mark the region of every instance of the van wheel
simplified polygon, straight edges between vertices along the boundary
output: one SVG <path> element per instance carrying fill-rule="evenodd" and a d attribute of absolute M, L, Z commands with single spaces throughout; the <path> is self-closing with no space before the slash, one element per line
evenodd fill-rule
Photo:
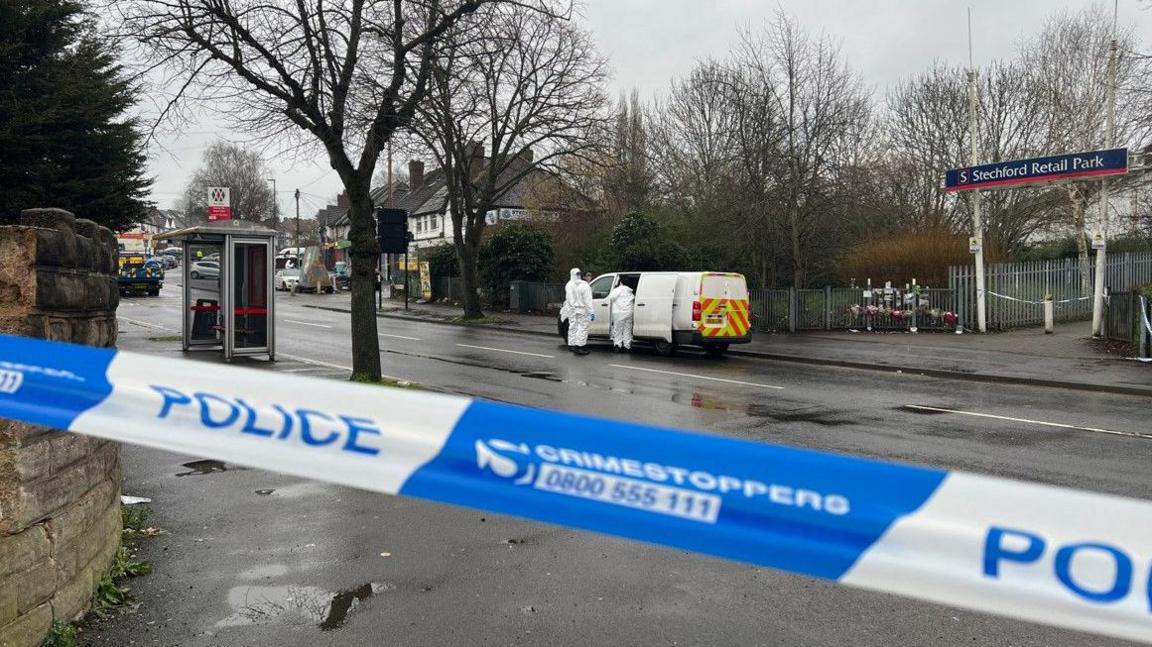
<path fill-rule="evenodd" d="M 729 343 L 711 343 L 704 345 L 704 349 L 707 355 L 711 357 L 716 358 L 723 356 L 727 351 L 729 347 Z"/>
<path fill-rule="evenodd" d="M 676 344 L 660 339 L 653 342 L 655 351 L 660 355 L 666 357 L 673 355 L 676 350 Z"/>
<path fill-rule="evenodd" d="M 190 272 L 190 278 L 193 279 L 200 279 L 200 273 L 194 270 Z"/>

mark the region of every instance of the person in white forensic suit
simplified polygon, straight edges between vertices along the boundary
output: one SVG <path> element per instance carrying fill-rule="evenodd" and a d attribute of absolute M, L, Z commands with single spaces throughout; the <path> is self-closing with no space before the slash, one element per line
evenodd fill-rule
<path fill-rule="evenodd" d="M 611 315 L 611 337 L 614 352 L 630 351 L 633 335 L 634 308 L 635 298 L 633 290 L 628 286 L 622 283 L 610 292 L 608 296 Z"/>
<path fill-rule="evenodd" d="M 572 268 L 570 272 L 570 280 L 565 287 L 566 300 L 563 309 L 566 313 L 569 324 L 568 333 L 568 345 L 570 350 L 577 355 L 586 355 L 590 352 L 585 348 L 587 341 L 590 324 L 594 315 L 591 289 L 588 283 L 581 278 L 581 274 L 579 268 Z"/>

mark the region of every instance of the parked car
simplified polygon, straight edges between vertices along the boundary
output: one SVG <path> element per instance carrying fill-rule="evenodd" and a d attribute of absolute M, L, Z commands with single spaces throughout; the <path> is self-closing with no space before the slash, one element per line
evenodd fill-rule
<path fill-rule="evenodd" d="M 163 269 L 168 269 L 176 265 L 171 257 L 162 255 L 157 255 L 148 258 L 148 263 L 153 263 L 157 266 Z"/>
<path fill-rule="evenodd" d="M 189 274 L 192 279 L 209 278 L 218 278 L 220 274 L 219 262 L 215 260 L 200 260 L 192 263 Z"/>
<path fill-rule="evenodd" d="M 590 324 L 589 336 L 595 338 L 607 338 L 610 334 L 610 310 L 607 297 L 612 289 L 623 282 L 635 291 L 634 337 L 651 343 L 659 354 L 670 355 L 680 346 L 691 345 L 701 347 L 712 356 L 722 355 L 732 343 L 748 343 L 751 339 L 749 296 L 744 275 L 720 272 L 622 272 L 601 275 L 591 282 L 595 320 Z M 558 333 L 567 339 L 568 322 L 558 320 Z"/>
<path fill-rule="evenodd" d="M 274 277 L 274 281 L 275 289 L 281 291 L 288 291 L 293 289 L 299 283 L 300 275 L 300 270 L 296 269 L 282 269 L 277 271 Z"/>

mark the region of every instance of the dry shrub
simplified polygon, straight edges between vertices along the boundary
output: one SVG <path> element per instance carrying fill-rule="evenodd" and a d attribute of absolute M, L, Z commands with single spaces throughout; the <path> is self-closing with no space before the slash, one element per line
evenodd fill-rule
<path fill-rule="evenodd" d="M 923 231 L 890 235 L 857 244 L 843 253 L 838 264 L 839 277 L 846 283 L 852 279 L 860 286 L 870 277 L 875 285 L 881 285 L 890 280 L 894 285 L 902 285 L 916 279 L 919 284 L 934 287 L 948 286 L 948 267 L 954 265 L 971 265 L 974 259 L 968 248 L 968 237 L 945 231 Z M 988 263 L 999 262 L 1003 255 L 985 240 L 985 259 Z"/>

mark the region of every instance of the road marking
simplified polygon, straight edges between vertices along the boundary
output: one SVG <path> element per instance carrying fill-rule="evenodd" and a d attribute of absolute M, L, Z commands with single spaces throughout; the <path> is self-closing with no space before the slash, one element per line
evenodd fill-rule
<path fill-rule="evenodd" d="M 781 386 L 764 384 L 721 378 L 662 370 L 625 365 L 611 364 L 608 366 L 622 369 L 656 373 L 681 377 L 719 382 L 739 385 L 781 390 L 785 388 Z"/>
<path fill-rule="evenodd" d="M 553 359 L 555 356 L 551 355 L 527 352 L 502 349 L 464 344 L 458 344 L 455 346 L 466 348 L 491 351 L 543 358 Z"/>
<path fill-rule="evenodd" d="M 1052 422 L 976 412 L 956 410 L 922 405 L 903 405 L 907 408 L 944 413 L 948 413 L 1017 422 L 1074 430 L 1114 435 L 1152 439 L 1152 434 L 1087 427 Z"/>
<path fill-rule="evenodd" d="M 330 368 L 348 372 L 353 372 L 353 368 L 336 364 L 285 353 L 277 353 L 278 356 L 283 358 L 317 366 Z M 399 382 L 409 382 L 412 380 L 386 375 L 382 375 L 382 379 L 387 379 Z M 281 372 L 290 372 L 294 369 L 289 369 Z"/>
<path fill-rule="evenodd" d="M 400 339 L 412 341 L 421 341 L 421 339 L 413 337 L 391 334 L 382 333 L 378 333 L 378 336 L 383 337 L 395 338 Z"/>
<path fill-rule="evenodd" d="M 284 319 L 283 321 L 287 323 L 291 323 L 295 324 L 315 327 L 328 328 L 333 328 L 329 325 L 306 322 L 295 320 Z"/>
<path fill-rule="evenodd" d="M 156 330 L 176 332 L 175 330 L 166 327 L 153 324 L 132 319 L 118 315 L 118 319 L 140 326 Z"/>
<path fill-rule="evenodd" d="M 337 369 L 350 372 L 354 369 L 350 367 L 344 366 L 294 355 L 280 352 L 278 352 L 277 355 L 284 358 L 312 365 Z"/>

